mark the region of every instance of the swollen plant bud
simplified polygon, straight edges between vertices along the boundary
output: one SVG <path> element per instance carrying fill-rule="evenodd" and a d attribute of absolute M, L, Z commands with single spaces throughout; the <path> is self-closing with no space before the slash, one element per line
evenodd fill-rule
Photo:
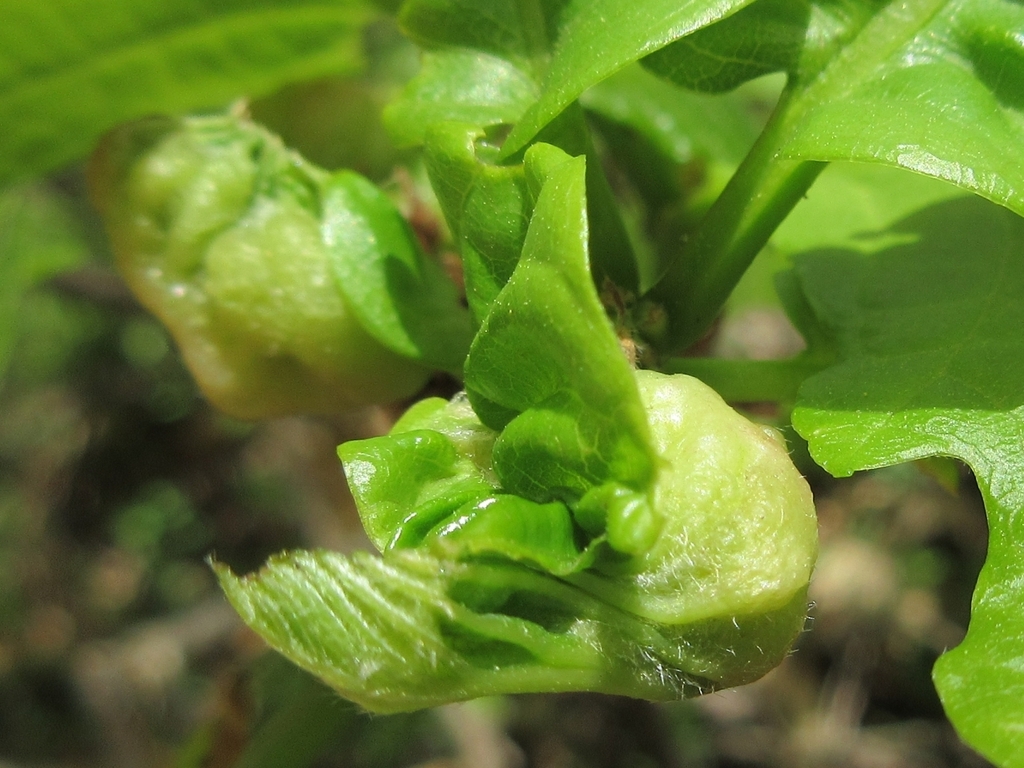
<path fill-rule="evenodd" d="M 271 645 L 329 682 L 343 695 L 376 712 L 401 711 L 479 696 L 510 692 L 590 690 L 666 701 L 753 681 L 781 662 L 805 625 L 807 588 L 818 547 L 812 496 L 777 435 L 735 413 L 713 390 L 693 378 L 640 371 L 635 374 L 657 468 L 652 486 L 645 494 L 613 483 L 572 502 L 554 497 L 538 501 L 508 493 L 491 461 L 499 433 L 480 423 L 465 399 L 422 401 L 385 437 L 347 443 L 340 450 L 364 525 L 384 557 L 301 552 L 276 558 L 260 573 L 242 580 L 218 566 L 221 582 L 234 607 Z"/>
<path fill-rule="evenodd" d="M 322 230 L 323 198 L 330 176 L 284 148 L 277 138 L 251 123 L 227 116 L 199 118 L 154 117 L 120 127 L 105 137 L 93 157 L 88 172 L 92 198 L 105 219 L 119 269 L 141 302 L 167 325 L 204 394 L 219 408 L 237 417 L 257 418 L 297 412 L 329 413 L 371 403 L 394 401 L 418 391 L 430 370 L 387 349 L 362 326 L 337 285 Z"/>

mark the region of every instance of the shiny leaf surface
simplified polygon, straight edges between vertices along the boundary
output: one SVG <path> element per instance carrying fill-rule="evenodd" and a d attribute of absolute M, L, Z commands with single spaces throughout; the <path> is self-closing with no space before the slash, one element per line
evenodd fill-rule
<path fill-rule="evenodd" d="M 472 337 L 470 316 L 462 306 L 455 286 L 439 265 L 423 254 L 410 227 L 387 197 L 373 184 L 355 172 L 341 171 L 328 180 L 322 194 L 322 235 L 329 252 L 336 285 L 363 327 L 384 346 L 405 357 L 459 374 Z"/>
<path fill-rule="evenodd" d="M 1020 461 L 1024 419 L 1023 359 L 1024 291 L 1020 261 L 1024 248 L 1024 219 L 974 197 L 937 204 L 901 221 L 892 232 L 908 236 L 902 244 L 886 244 L 868 252 L 836 251 L 805 255 L 796 262 L 796 274 L 819 321 L 835 331 L 841 357 L 837 365 L 809 379 L 801 389 L 793 420 L 818 462 L 835 475 L 936 455 L 959 457 L 974 469 L 986 503 L 990 535 L 988 555 L 975 592 L 971 621 L 966 640 L 936 663 L 935 680 L 950 718 L 969 742 L 1001 766 L 1021 765 L 1024 679 L 1020 671 L 1024 632 L 1020 611 L 1022 578 L 1020 544 L 1024 537 L 1024 464 Z"/>

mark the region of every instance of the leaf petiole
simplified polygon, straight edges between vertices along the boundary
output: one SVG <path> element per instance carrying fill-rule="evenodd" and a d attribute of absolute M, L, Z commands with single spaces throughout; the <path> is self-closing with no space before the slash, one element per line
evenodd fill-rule
<path fill-rule="evenodd" d="M 767 125 L 725 188 L 659 281 L 640 304 L 638 317 L 656 317 L 664 321 L 654 328 L 639 322 L 640 331 L 657 347 L 667 352 L 683 350 L 700 338 L 717 315 L 723 303 L 755 257 L 796 203 L 800 200 L 827 163 L 782 159 L 781 153 L 794 119 L 794 93 L 790 85 L 783 93 Z"/>

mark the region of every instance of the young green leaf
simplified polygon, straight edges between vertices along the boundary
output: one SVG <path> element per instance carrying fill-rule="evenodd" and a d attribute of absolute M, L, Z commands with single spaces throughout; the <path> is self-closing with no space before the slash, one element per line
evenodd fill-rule
<path fill-rule="evenodd" d="M 818 462 L 835 475 L 936 455 L 960 457 L 974 469 L 985 500 L 990 532 L 988 555 L 976 588 L 970 626 L 964 643 L 938 660 L 934 677 L 948 714 L 965 739 L 999 765 L 1021 766 L 1024 684 L 1019 660 L 1024 656 L 1024 626 L 1019 608 L 1021 596 L 1020 520 L 1024 502 L 1024 464 L 1021 460 L 1021 436 L 1024 432 L 1024 370 L 1019 362 L 1024 358 L 1024 279 L 1018 265 L 1024 244 L 1024 219 L 979 199 L 971 198 L 940 203 L 908 218 L 893 229 L 906 240 L 899 244 L 883 241 L 877 251 L 824 251 L 799 258 L 795 272 L 819 321 L 835 330 L 841 361 L 808 380 L 801 389 L 792 420 Z"/>
<path fill-rule="evenodd" d="M 429 174 L 463 260 L 467 297 L 476 320 L 481 323 L 498 292 L 509 278 L 519 258 L 536 195 L 529 187 L 522 165 L 494 165 L 495 149 L 488 141 L 484 129 L 459 123 L 441 123 L 428 131 L 426 159 Z M 601 285 L 610 280 L 626 293 L 631 293 L 638 285 L 637 265 L 606 180 L 600 170 L 591 172 L 589 164 L 586 176 L 588 190 L 596 191 L 598 202 L 587 202 L 590 221 L 597 221 L 590 252 L 593 280 Z M 570 109 L 556 132 L 563 145 L 576 147 L 577 153 L 591 158 L 594 152 L 579 110 Z"/>
<path fill-rule="evenodd" d="M 538 203 L 526 234 L 522 255 L 504 286 L 493 286 L 497 292 L 467 358 L 466 377 L 468 396 L 489 427 L 503 430 L 495 445 L 493 463 L 488 451 L 486 471 L 496 473 L 507 491 L 544 505 L 556 500 L 577 502 L 593 488 L 610 482 L 620 484 L 642 498 L 653 477 L 654 463 L 648 444 L 646 420 L 629 366 L 596 294 L 588 269 L 587 241 L 588 235 L 584 159 L 571 159 L 551 145 L 538 144 L 527 153 L 525 171 L 518 175 L 477 173 L 495 184 L 481 187 L 485 197 L 489 190 L 512 187 L 528 195 L 530 185 L 540 189 Z M 444 484 L 457 481 L 455 447 L 421 433 L 394 434 L 380 440 L 380 450 L 408 456 L 411 463 L 430 452 L 447 452 L 419 468 L 393 474 L 441 473 Z M 409 516 L 402 526 L 410 526 L 422 503 L 375 483 L 372 492 Z M 431 525 L 456 508 L 452 504 L 438 507 L 432 500 L 422 515 Z M 389 542 L 403 518 L 387 512 Z M 348 467 L 354 447 L 342 446 L 342 456 Z M 378 457 L 371 457 L 367 466 L 384 466 Z M 377 519 L 380 515 L 367 505 L 366 517 Z M 471 159 L 470 173 L 480 169 Z"/>
<path fill-rule="evenodd" d="M 483 126 L 513 124 L 536 98 L 537 88 L 532 78 L 510 61 L 484 52 L 461 48 L 445 50 L 424 52 L 421 72 L 408 84 L 401 98 L 389 106 L 385 113 L 385 123 L 396 143 L 403 147 L 423 144 L 430 127 L 451 121 Z"/>
<path fill-rule="evenodd" d="M 272 559 L 260 573 L 240 580 L 221 565 L 216 568 L 227 597 L 246 622 L 286 656 L 322 678 L 346 697 L 375 712 L 405 711 L 486 695 L 508 692 L 591 690 L 665 700 L 710 690 L 714 685 L 700 674 L 717 671 L 714 665 L 675 639 L 559 580 L 512 563 L 463 563 L 438 559 L 418 550 L 399 550 L 383 559 L 359 552 L 350 558 L 326 552 L 298 552 Z"/>
<path fill-rule="evenodd" d="M 502 492 L 491 462 L 496 433 L 480 423 L 464 395 L 448 403 L 438 399 L 423 400 L 407 412 L 387 436 L 347 442 L 338 449 L 366 533 L 381 552 L 425 546 L 443 559 L 458 560 L 481 555 L 492 555 L 532 564 L 559 577 L 577 571 L 593 562 L 593 545 L 585 552 L 579 549 L 570 509 L 558 502 L 540 504 Z"/>
<path fill-rule="evenodd" d="M 388 436 L 345 442 L 338 449 L 365 531 L 374 545 L 382 552 L 398 547 L 417 547 L 431 530 L 452 516 L 463 507 L 493 496 L 499 486 L 491 466 L 491 452 L 496 434 L 479 422 L 465 397 L 448 403 L 435 397 L 418 403 L 398 421 Z"/>
<path fill-rule="evenodd" d="M 562 111 L 588 88 L 629 64 L 679 38 L 729 15 L 748 3 L 744 0 L 658 0 L 639 3 L 622 0 L 596 0 L 586 3 L 568 3 L 558 17 L 557 29 L 545 31 L 552 42 L 551 57 L 543 83 L 544 89 L 541 97 L 517 123 L 502 150 L 507 156 L 519 151 Z"/>
<path fill-rule="evenodd" d="M 487 161 L 483 131 L 472 126 L 456 123 L 444 123 L 429 131 L 426 146 L 426 164 L 433 188 L 449 225 L 462 260 L 467 300 L 478 325 L 486 316 L 492 303 L 511 275 L 519 259 L 533 207 L 522 165 L 499 166 Z"/>
<path fill-rule="evenodd" d="M 467 393 L 481 419 L 493 428 L 504 430 L 495 447 L 494 466 L 505 488 L 541 503 L 559 497 L 576 501 L 592 487 L 613 480 L 641 492 L 649 486 L 654 472 L 646 421 L 630 370 L 594 288 L 588 270 L 585 162 L 546 145 L 534 145 L 526 155 L 527 176 L 545 177 L 519 262 L 508 283 L 495 300 L 465 363 Z"/>
<path fill-rule="evenodd" d="M 579 571 L 593 563 L 600 540 L 596 539 L 583 551 L 577 543 L 577 533 L 570 510 L 562 502 L 537 503 L 515 495 L 498 493 L 471 504 L 464 505 L 451 519 L 432 532 L 426 544 L 440 557 L 452 560 L 495 557 L 524 563 L 555 576 L 565 576 Z"/>
<path fill-rule="evenodd" d="M 513 3 L 493 1 L 469 3 L 459 0 L 412 0 L 404 5 L 400 20 L 408 35 L 435 52 L 425 60 L 424 70 L 390 113 L 397 134 L 413 138 L 423 130 L 415 126 L 415 118 L 453 119 L 485 126 L 499 123 L 516 124 L 503 151 L 507 157 L 519 151 L 589 87 L 663 45 L 735 11 L 750 0 L 693 0 L 683 3 L 662 1 L 641 6 L 619 0 L 601 0 L 595 3 L 568 3 L 563 0 L 517 0 Z M 471 70 L 490 74 L 485 80 L 459 79 L 458 73 Z"/>
<path fill-rule="evenodd" d="M 33 0 L 1 0 L 0 11 L 0 121 L 0 180 L 46 171 L 85 155 L 103 132 L 118 123 L 154 112 L 190 111 L 219 106 L 242 96 L 262 95 L 287 82 L 358 67 L 361 55 L 360 29 L 370 16 L 362 3 L 325 3 L 318 0 L 196 3 L 160 0 L 41 3 Z"/>
<path fill-rule="evenodd" d="M 403 356 L 459 375 L 473 335 L 469 313 L 462 307 L 456 288 L 440 266 L 422 253 L 408 224 L 387 197 L 372 183 L 354 172 L 342 171 L 330 177 L 322 192 L 322 232 L 338 287 L 362 326 L 381 344 Z"/>
<path fill-rule="evenodd" d="M 467 2 L 463 0 L 410 0 L 403 5 L 399 20 L 406 34 L 426 49 L 420 73 L 408 84 L 403 95 L 387 109 L 387 123 L 398 141 L 404 144 L 422 141 L 431 127 L 450 121 L 465 122 L 484 127 L 515 123 L 536 97 L 544 58 L 549 45 L 548 30 L 563 0 L 531 0 Z"/>
<path fill-rule="evenodd" d="M 388 112 L 389 123 L 401 139 L 412 142 L 428 136 L 432 128 L 450 121 L 468 121 L 485 130 L 502 123 L 516 125 L 501 151 L 505 161 L 520 157 L 526 144 L 535 137 L 575 155 L 586 154 L 588 197 L 592 227 L 592 269 L 596 283 L 603 288 L 607 277 L 627 299 L 639 294 L 642 274 L 658 271 L 641 267 L 582 115 L 573 102 L 585 88 L 688 30 L 711 21 L 738 6 L 740 2 L 699 0 L 666 10 L 606 0 L 596 4 L 565 4 L 562 0 L 468 3 L 457 0 L 413 0 L 404 6 L 401 18 L 405 31 L 431 51 L 423 70 Z M 529 91 L 539 93 L 552 79 L 569 78 L 555 97 L 557 105 L 551 110 L 550 87 L 531 110 L 533 126 L 523 134 L 523 111 Z M 471 66 L 474 74 L 487 74 L 484 82 L 457 75 Z M 548 77 L 548 63 L 565 70 Z M 601 57 L 591 54 L 597 47 L 603 51 Z"/>
<path fill-rule="evenodd" d="M 380 242 L 393 246 L 403 234 L 379 200 L 361 201 L 363 209 L 331 210 L 333 247 L 324 240 L 323 221 L 328 175 L 285 149 L 276 138 L 254 125 L 228 116 L 190 119 L 152 118 L 125 126 L 108 135 L 94 156 L 89 172 L 93 197 L 104 216 L 120 269 L 140 299 L 166 323 L 181 347 L 186 361 L 209 398 L 225 411 L 247 418 L 294 412 L 327 412 L 408 396 L 421 386 L 429 371 L 424 366 L 388 350 L 362 326 L 332 278 L 332 247 L 337 251 L 339 219 L 345 216 L 364 239 L 383 221 Z M 372 294 L 389 262 L 379 250 L 364 274 L 355 276 L 369 284 L 356 295 Z M 384 330 L 402 329 L 402 317 Z M 404 265 L 408 268 L 411 246 L 406 245 Z"/>

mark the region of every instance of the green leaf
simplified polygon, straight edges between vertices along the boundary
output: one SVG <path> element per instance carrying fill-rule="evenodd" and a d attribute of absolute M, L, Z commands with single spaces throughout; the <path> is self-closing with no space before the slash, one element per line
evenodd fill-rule
<path fill-rule="evenodd" d="M 770 0 L 768 5 L 757 4 L 657 54 L 655 68 L 684 85 L 703 85 L 714 90 L 730 87 L 744 78 L 782 68 L 790 79 L 769 124 L 730 182 L 649 297 L 643 316 L 659 318 L 658 324 L 640 322 L 651 342 L 665 350 L 682 350 L 702 337 L 749 264 L 828 160 L 855 160 L 898 166 L 951 182 L 1024 214 L 1024 115 L 1019 94 L 1024 91 L 1024 48 L 1019 41 L 1024 24 L 1024 7 L 1011 0 L 927 0 L 882 4 L 844 0 Z M 767 38 L 780 45 L 764 45 Z"/>
<path fill-rule="evenodd" d="M 482 321 L 499 290 L 506 283 L 519 259 L 536 196 L 530 189 L 522 165 L 494 165 L 495 151 L 482 129 L 458 123 L 444 123 L 429 130 L 427 150 L 428 172 L 463 259 L 468 301 L 478 322 Z M 586 177 L 588 192 L 595 196 L 587 202 L 589 220 L 597 222 L 590 252 L 592 281 L 603 287 L 608 279 L 628 295 L 638 284 L 637 264 L 607 181 L 599 169 L 591 172 L 589 162 Z M 593 157 L 594 152 L 579 109 L 571 109 L 555 133 L 563 145 L 574 148 L 575 153 Z"/>
<path fill-rule="evenodd" d="M 389 436 L 345 443 L 339 449 L 366 534 L 381 552 L 397 547 L 414 547 L 421 543 L 431 529 L 445 521 L 465 504 L 475 502 L 493 492 L 495 487 L 483 479 L 481 471 L 469 460 L 459 454 L 451 440 L 434 430 L 416 430 Z"/>
<path fill-rule="evenodd" d="M 917 1 L 904 9 L 891 6 L 879 14 L 807 92 L 808 107 L 785 150 L 790 156 L 824 160 L 847 159 L 883 162 L 944 179 L 1024 214 L 1024 49 L 1024 6 L 1004 0 Z M 870 134 L 864 135 L 863 115 L 871 114 Z"/>
<path fill-rule="evenodd" d="M 747 4 L 744 0 L 652 0 L 642 4 L 624 0 L 593 0 L 592 2 L 567 4 L 558 18 L 557 30 L 548 30 L 548 37 L 554 41 L 541 96 L 516 125 L 503 148 L 504 155 L 510 155 L 521 149 L 563 110 L 588 88 L 631 63 L 675 40 L 732 13 Z"/>
<path fill-rule="evenodd" d="M 829 58 L 845 43 L 849 41 L 883 3 L 876 0 L 825 0 L 811 3 L 807 0 L 760 0 L 718 23 L 706 27 L 659 50 L 642 60 L 644 66 L 686 88 L 709 93 L 718 93 L 732 90 L 742 83 L 768 73 L 785 72 L 806 81 L 812 78 Z"/>
<path fill-rule="evenodd" d="M 591 230 L 590 254 L 592 279 L 602 292 L 617 292 L 624 303 L 638 293 L 640 282 L 640 268 L 634 246 L 626 229 L 614 192 L 602 168 L 602 162 L 590 134 L 583 111 L 577 103 L 572 103 L 543 132 L 542 139 L 571 155 L 586 157 L 586 179 L 587 209 Z"/>
<path fill-rule="evenodd" d="M 438 556 L 453 560 L 464 560 L 477 556 L 489 556 L 527 563 L 556 576 L 565 576 L 580 570 L 594 562 L 594 541 L 585 553 L 578 549 L 572 515 L 567 506 L 559 502 L 540 504 L 514 495 L 496 494 L 465 505 L 446 523 L 437 529 L 428 543 Z"/>
<path fill-rule="evenodd" d="M 531 77 L 506 59 L 470 49 L 457 48 L 424 53 L 421 71 L 407 86 L 401 98 L 389 105 L 385 113 L 385 124 L 398 145 L 407 146 L 422 144 L 430 126 L 450 121 L 486 126 L 514 123 L 537 97 L 537 88 Z"/>
<path fill-rule="evenodd" d="M 6 370 L 17 338 L 22 299 L 25 293 L 55 274 L 81 264 L 88 255 L 88 250 L 79 233 L 75 231 L 70 213 L 53 194 L 38 186 L 21 186 L 0 192 L 0 382 Z"/>
<path fill-rule="evenodd" d="M 483 132 L 477 128 L 456 123 L 448 123 L 432 129 L 426 143 L 426 165 L 431 182 L 462 259 L 467 299 L 477 323 L 482 322 L 496 296 L 512 274 L 521 252 L 533 206 L 522 165 L 498 166 L 487 161 Z"/>
<path fill-rule="evenodd" d="M 1011 0 L 916 0 L 905 5 L 822 1 L 809 4 L 787 0 L 770 0 L 754 5 L 731 18 L 659 52 L 648 64 L 681 84 L 720 90 L 763 72 L 786 70 L 793 79 L 790 128 L 781 143 L 784 156 L 797 159 L 871 161 L 902 167 L 949 181 L 1024 214 L 1024 12 L 1020 4 Z"/>
<path fill-rule="evenodd" d="M 521 167 L 494 165 L 496 154 L 483 129 L 459 123 L 441 123 L 428 130 L 428 167 L 444 212 L 461 248 L 468 280 L 467 292 L 475 315 L 480 319 L 516 263 L 534 198 L 526 193 Z M 569 108 L 545 136 L 569 154 L 587 156 L 588 213 L 595 224 L 591 252 L 592 281 L 604 287 L 607 280 L 625 295 L 635 294 L 639 284 L 638 266 L 633 247 L 618 210 L 611 188 L 600 167 L 600 162 L 579 107 Z"/>
<path fill-rule="evenodd" d="M 392 112 L 398 135 L 412 137 L 422 131 L 413 124 L 416 116 L 459 120 L 483 126 L 517 123 L 503 150 L 508 157 L 519 151 L 589 87 L 672 40 L 731 13 L 750 0 L 689 0 L 683 3 L 660 0 L 640 6 L 620 0 L 601 0 L 589 3 L 570 3 L 563 0 L 532 0 L 469 2 L 462 0 L 412 0 L 404 5 L 400 20 L 408 35 L 436 53 L 425 58 L 423 71 Z M 483 80 L 457 77 L 462 72 L 487 75 Z M 443 94 L 450 106 L 444 106 L 438 96 Z"/>
<path fill-rule="evenodd" d="M 819 321 L 834 330 L 842 361 L 808 380 L 801 389 L 792 420 L 818 462 L 835 475 L 936 455 L 955 456 L 972 466 L 985 499 L 990 533 L 988 556 L 976 588 L 969 631 L 963 643 L 938 661 L 934 677 L 950 718 L 967 741 L 999 765 L 1023 765 L 1024 681 L 1020 661 L 1024 654 L 1020 585 L 1024 579 L 1019 543 L 1024 537 L 1024 464 L 1020 445 L 1024 428 L 1024 340 L 1024 274 L 1019 266 L 1024 247 L 1024 220 L 978 198 L 942 202 L 904 220 L 892 229 L 902 242 L 883 239 L 878 249 L 824 251 L 805 255 L 796 261 L 796 274 Z"/>
<path fill-rule="evenodd" d="M 403 5 L 400 15 L 401 26 L 410 37 L 427 48 L 464 47 L 484 51 L 512 62 L 524 68 L 534 67 L 545 54 L 550 43 L 550 32 L 566 4 L 564 0 L 424 0 L 409 0 Z"/>
<path fill-rule="evenodd" d="M 527 562 L 558 576 L 581 570 L 593 560 L 593 546 L 588 554 L 578 550 L 572 514 L 563 503 L 540 504 L 501 492 L 492 465 L 493 446 L 498 434 L 481 424 L 464 395 L 447 402 L 436 398 L 420 401 L 404 415 L 387 436 L 343 443 L 338 450 L 367 535 L 382 553 L 425 545 L 443 559 L 458 560 L 480 555 L 491 555 Z"/>
<path fill-rule="evenodd" d="M 286 656 L 322 678 L 346 697 L 375 712 L 406 711 L 484 695 L 528 691 L 592 690 L 668 700 L 710 689 L 711 683 L 699 675 L 714 668 L 685 645 L 570 585 L 510 563 L 459 563 L 435 558 L 418 550 L 397 550 L 384 560 L 360 552 L 349 558 L 326 552 L 299 552 L 273 558 L 260 573 L 240 580 L 222 566 L 215 566 L 228 599 L 245 620 Z M 705 630 L 726 635 L 730 626 Z"/>
<path fill-rule="evenodd" d="M 626 68 L 597 84 L 581 95 L 580 102 L 585 109 L 622 124 L 631 126 L 654 143 L 665 158 L 679 164 L 687 163 L 698 157 L 738 166 L 756 138 L 759 126 L 747 103 L 734 95 L 724 96 L 706 96 L 676 87 L 634 65 Z"/>
<path fill-rule="evenodd" d="M 239 97 L 264 94 L 287 82 L 357 67 L 361 56 L 360 28 L 369 17 L 360 3 L 328 3 L 317 0 L 262 0 L 198 5 L 180 0 L 98 0 L 90 3 L 1 0 L 0 11 L 0 123 L 0 180 L 46 171 L 85 155 L 103 131 L 117 123 L 155 112 L 181 112 L 219 106 Z"/>
<path fill-rule="evenodd" d="M 371 541 L 382 553 L 397 547 L 413 547 L 419 545 L 431 530 L 454 514 L 463 506 L 493 496 L 498 485 L 491 468 L 491 451 L 496 434 L 481 424 L 464 398 L 450 403 L 433 398 L 418 402 L 395 426 L 388 436 L 345 442 L 338 449 L 365 530 Z"/>
<path fill-rule="evenodd" d="M 527 176 L 545 177 L 517 268 L 494 302 L 465 362 L 467 393 L 481 419 L 492 428 L 504 430 L 495 446 L 494 465 L 505 489 L 542 503 L 557 497 L 576 500 L 592 487 L 613 479 L 641 492 L 652 482 L 654 468 L 646 419 L 630 369 L 593 287 L 588 269 L 584 158 L 572 158 L 548 145 L 537 145 L 527 152 Z"/>
<path fill-rule="evenodd" d="M 583 119 L 574 102 L 585 89 L 669 41 L 736 9 L 744 0 L 691 0 L 683 4 L 663 2 L 641 6 L 616 0 L 602 0 L 596 3 L 566 3 L 561 0 L 469 3 L 459 0 L 412 0 L 403 7 L 402 24 L 408 33 L 449 64 L 488 69 L 487 81 L 460 78 L 440 67 L 442 59 L 428 58 L 422 75 L 415 80 L 390 114 L 393 126 L 405 140 L 427 135 L 431 126 L 421 121 L 468 120 L 485 129 L 501 123 L 515 125 L 500 153 L 504 160 L 517 159 L 532 138 L 555 145 L 573 155 L 585 154 L 588 160 L 587 183 L 593 234 L 592 270 L 596 284 L 603 288 L 606 277 L 623 293 L 623 302 L 630 301 L 658 270 L 640 264 Z M 542 97 L 522 116 L 529 83 Z M 434 94 L 443 94 L 450 107 L 442 108 Z"/>
<path fill-rule="evenodd" d="M 401 97 L 388 108 L 387 122 L 397 141 L 406 144 L 422 141 L 431 127 L 450 121 L 463 122 L 485 127 L 515 122 L 536 98 L 539 91 L 538 82 L 548 47 L 548 30 L 564 0 L 484 0 L 480 3 L 461 0 L 410 0 L 403 5 L 399 20 L 405 33 L 426 48 L 421 71 L 407 86 Z"/>
<path fill-rule="evenodd" d="M 459 374 L 473 334 L 469 314 L 461 305 L 457 290 L 440 266 L 422 253 L 409 226 L 388 198 L 373 184 L 358 174 L 344 170 L 328 179 L 322 193 L 322 230 L 338 288 L 363 327 L 383 345 L 405 357 Z"/>

